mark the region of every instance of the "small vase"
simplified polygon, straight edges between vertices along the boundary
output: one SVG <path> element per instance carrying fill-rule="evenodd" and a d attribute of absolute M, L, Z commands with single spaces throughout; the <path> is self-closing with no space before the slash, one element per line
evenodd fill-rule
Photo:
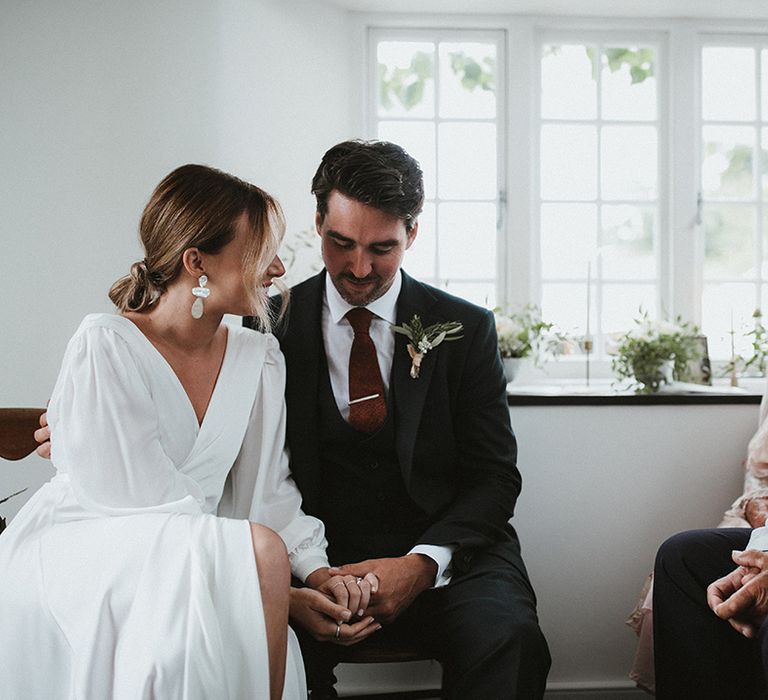
<path fill-rule="evenodd" d="M 658 366 L 643 373 L 635 373 L 635 380 L 644 386 L 638 393 L 657 393 L 663 384 L 669 384 L 673 383 L 674 363 L 671 359 L 663 362 Z"/>
<path fill-rule="evenodd" d="M 516 381 L 523 374 L 530 364 L 530 358 L 508 358 L 506 357 L 502 359 L 505 379 L 509 383 Z"/>

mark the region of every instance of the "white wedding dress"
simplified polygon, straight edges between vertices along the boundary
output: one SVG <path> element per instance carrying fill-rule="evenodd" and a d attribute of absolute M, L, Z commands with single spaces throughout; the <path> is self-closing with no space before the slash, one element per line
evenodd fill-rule
<path fill-rule="evenodd" d="M 166 361 L 132 322 L 120 315 L 88 315 L 69 344 L 49 408 L 55 476 L 32 497 L 0 537 L 0 697 L 6 699 L 65 700 L 249 700 L 269 697 L 266 632 L 248 519 L 278 530 L 287 546 L 293 572 L 301 578 L 326 563 L 323 524 L 300 511 L 300 496 L 288 472 L 284 443 L 284 363 L 275 337 L 228 326 L 228 342 L 216 387 L 201 426 L 181 384 Z M 295 637 L 290 630 L 284 698 L 306 698 L 302 660 Z"/>

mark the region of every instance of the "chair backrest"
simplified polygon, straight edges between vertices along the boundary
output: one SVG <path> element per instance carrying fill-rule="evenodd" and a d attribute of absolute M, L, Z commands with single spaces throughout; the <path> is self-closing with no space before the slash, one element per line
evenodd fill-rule
<path fill-rule="evenodd" d="M 0 457 L 7 460 L 18 460 L 25 457 L 35 450 L 37 444 L 34 438 L 34 432 L 39 426 L 39 417 L 46 410 L 43 408 L 0 408 Z"/>

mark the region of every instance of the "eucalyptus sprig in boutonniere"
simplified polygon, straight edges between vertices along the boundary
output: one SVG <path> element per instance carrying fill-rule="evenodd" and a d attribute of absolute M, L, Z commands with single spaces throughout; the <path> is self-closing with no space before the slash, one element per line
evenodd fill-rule
<path fill-rule="evenodd" d="M 421 362 L 428 351 L 435 348 L 444 341 L 457 340 L 464 337 L 456 334 L 463 332 L 463 325 L 459 322 L 436 323 L 424 328 L 419 315 L 414 315 L 410 321 L 398 326 L 393 326 L 393 331 L 405 335 L 409 340 L 407 349 L 412 360 L 410 375 L 414 380 L 419 377 Z"/>

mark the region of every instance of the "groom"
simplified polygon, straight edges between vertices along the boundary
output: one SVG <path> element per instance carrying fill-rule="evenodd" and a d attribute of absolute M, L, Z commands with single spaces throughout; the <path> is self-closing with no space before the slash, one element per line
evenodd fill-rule
<path fill-rule="evenodd" d="M 352 587 L 371 571 L 380 583 L 365 613 L 384 626 L 373 635 L 406 639 L 443 663 L 445 697 L 458 699 L 541 698 L 551 659 L 537 620 L 535 597 L 524 566 L 516 533 L 509 523 L 521 485 L 492 313 L 413 279 L 401 270 L 404 253 L 415 241 L 424 197 L 422 173 L 416 160 L 392 143 L 349 141 L 334 146 L 324 156 L 311 185 L 317 201 L 316 228 L 320 236 L 325 271 L 293 288 L 288 318 L 277 330 L 287 365 L 287 435 L 294 478 L 303 496 L 303 510 L 325 521 L 330 563 L 341 569 L 318 569 L 307 582 L 317 588 L 336 575 Z M 299 631 L 313 698 L 335 697 L 333 670 L 337 645 L 311 627 Z M 391 324 L 413 324 L 417 316 L 425 328 L 436 323 L 461 323 L 459 338 L 425 350 L 417 377 L 406 335 L 392 333 Z"/>

